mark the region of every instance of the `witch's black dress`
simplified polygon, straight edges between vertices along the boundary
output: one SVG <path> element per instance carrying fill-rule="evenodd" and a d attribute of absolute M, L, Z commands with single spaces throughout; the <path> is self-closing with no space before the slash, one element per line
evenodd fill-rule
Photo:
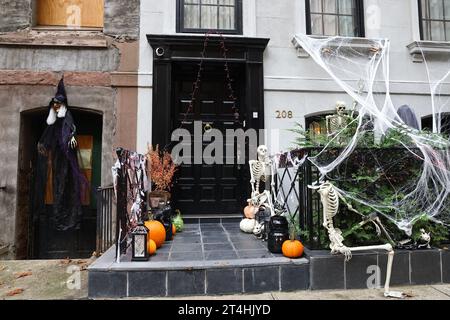
<path fill-rule="evenodd" d="M 81 200 L 81 195 L 87 185 L 86 180 L 79 168 L 77 157 L 77 148 L 73 149 L 68 146 L 71 138 L 75 136 L 75 127 L 72 115 L 68 109 L 64 118 L 58 118 L 54 124 L 48 125 L 40 139 L 38 145 L 38 149 L 37 162 L 35 174 L 35 186 L 33 204 L 33 214 L 35 221 L 42 214 L 48 214 L 48 221 L 53 228 L 60 231 L 65 231 L 71 229 L 79 229 L 82 215 Z M 48 180 L 48 166 L 52 165 L 53 203 L 50 210 L 46 209 L 45 198 Z"/>

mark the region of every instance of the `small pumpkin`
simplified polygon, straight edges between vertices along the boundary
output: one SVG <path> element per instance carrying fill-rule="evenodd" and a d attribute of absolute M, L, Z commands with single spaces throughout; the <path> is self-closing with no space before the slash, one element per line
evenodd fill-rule
<path fill-rule="evenodd" d="M 158 248 L 160 248 L 163 244 L 165 240 L 166 236 L 166 231 L 164 226 L 161 222 L 154 220 L 149 220 L 144 223 L 146 227 L 147 227 L 149 231 L 148 235 L 149 239 L 153 240 Z"/>
<path fill-rule="evenodd" d="M 174 237 L 176 234 L 176 230 L 177 232 L 176 227 L 173 223 L 172 226 L 172 233 Z"/>
<path fill-rule="evenodd" d="M 155 241 L 151 239 L 150 238 L 147 242 L 147 250 L 149 255 L 152 255 L 156 253 L 157 247 Z"/>
<path fill-rule="evenodd" d="M 256 220 L 254 219 L 243 219 L 240 223 L 240 227 L 241 231 L 245 232 L 246 233 L 253 233 L 253 230 L 255 226 L 256 222 Z"/>
<path fill-rule="evenodd" d="M 302 256 L 304 251 L 304 247 L 300 241 L 296 240 L 287 240 L 283 243 L 282 248 L 282 252 L 285 257 L 292 258 L 298 258 Z"/>
<path fill-rule="evenodd" d="M 248 207 L 247 205 L 244 209 L 244 214 L 245 218 L 250 219 L 255 219 L 256 214 L 258 210 L 258 207 L 251 205 L 249 201 Z"/>

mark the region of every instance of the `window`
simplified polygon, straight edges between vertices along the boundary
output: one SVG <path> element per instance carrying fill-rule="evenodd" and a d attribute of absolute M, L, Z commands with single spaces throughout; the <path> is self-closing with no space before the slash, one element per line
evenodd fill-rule
<path fill-rule="evenodd" d="M 104 4 L 104 0 L 35 0 L 36 12 L 36 22 L 37 26 L 75 28 L 103 28 Z"/>
<path fill-rule="evenodd" d="M 306 0 L 306 6 L 307 33 L 313 35 L 335 36 L 358 37 L 364 37 L 364 19 L 363 0 Z"/>
<path fill-rule="evenodd" d="M 421 35 L 422 40 L 446 41 L 450 41 L 450 0 L 419 0 L 419 12 Z"/>
<path fill-rule="evenodd" d="M 242 34 L 242 0 L 178 0 L 178 11 L 177 28 L 178 32 L 204 33 L 210 30 L 214 30 L 230 34 Z"/>

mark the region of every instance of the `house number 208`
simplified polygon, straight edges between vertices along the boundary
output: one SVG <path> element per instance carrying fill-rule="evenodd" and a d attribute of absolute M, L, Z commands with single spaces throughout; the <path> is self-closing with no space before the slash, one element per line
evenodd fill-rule
<path fill-rule="evenodd" d="M 276 110 L 276 118 L 279 119 L 292 119 L 293 117 L 293 113 L 292 111 L 280 110 Z"/>

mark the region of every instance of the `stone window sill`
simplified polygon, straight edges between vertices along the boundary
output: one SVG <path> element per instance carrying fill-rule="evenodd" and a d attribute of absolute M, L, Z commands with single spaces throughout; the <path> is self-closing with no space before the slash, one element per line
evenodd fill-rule
<path fill-rule="evenodd" d="M 413 59 L 413 62 L 419 62 L 417 63 L 423 62 L 423 58 L 422 53 L 429 54 L 450 54 L 450 42 L 438 41 L 414 41 L 407 46 L 409 52 Z"/>
<path fill-rule="evenodd" d="M 91 48 L 108 48 L 108 39 L 101 31 L 95 30 L 81 30 L 34 29 L 18 32 L 0 34 L 0 46 L 14 46 L 37 47 L 68 47 Z"/>
<path fill-rule="evenodd" d="M 362 53 L 373 53 L 377 52 L 378 48 L 374 47 L 373 43 L 374 39 L 363 38 L 355 37 L 350 38 L 345 38 L 349 40 L 345 44 L 339 43 L 336 41 L 331 41 L 329 48 L 336 48 L 342 46 L 347 47 L 353 49 Z M 310 56 L 302 47 L 300 43 L 299 44 L 295 36 L 292 40 L 292 43 L 297 51 L 297 56 L 300 58 L 309 58 Z M 313 38 L 318 39 L 326 39 L 332 37 L 322 36 L 312 36 Z"/>

